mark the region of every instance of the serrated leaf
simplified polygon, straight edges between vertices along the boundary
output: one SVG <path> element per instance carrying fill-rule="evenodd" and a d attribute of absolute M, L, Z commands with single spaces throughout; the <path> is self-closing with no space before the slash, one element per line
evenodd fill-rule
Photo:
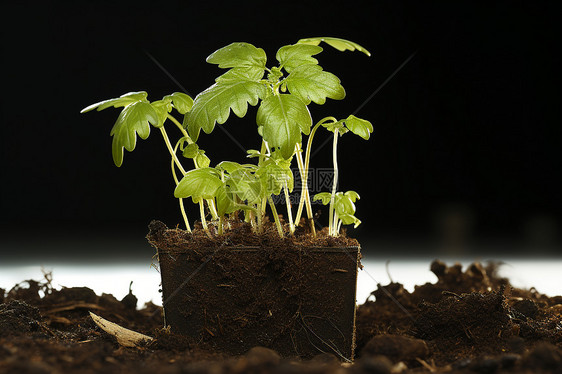
<path fill-rule="evenodd" d="M 187 172 L 175 188 L 174 195 L 177 198 L 186 198 L 191 197 L 194 203 L 198 203 L 202 199 L 210 199 L 214 198 L 219 188 L 223 183 L 213 168 L 204 168 L 194 169 Z"/>
<path fill-rule="evenodd" d="M 312 101 L 320 105 L 324 104 L 327 98 L 342 100 L 345 96 L 345 90 L 341 84 L 339 79 L 333 74 L 322 70 L 321 66 L 308 64 L 309 65 L 302 65 L 292 71 L 284 81 L 290 93 L 298 97 L 307 105 Z"/>
<path fill-rule="evenodd" d="M 199 146 L 195 143 L 191 143 L 184 147 L 182 153 L 185 158 L 193 159 L 194 158 L 199 154 Z"/>
<path fill-rule="evenodd" d="M 149 122 L 157 127 L 159 119 L 157 114 L 153 107 L 148 103 L 139 101 L 125 107 L 119 116 L 110 133 L 113 137 L 112 148 L 113 159 L 116 166 L 121 166 L 123 161 L 123 147 L 129 151 L 133 151 L 136 145 L 136 136 L 137 132 L 142 139 L 146 139 L 150 133 L 150 129 Z"/>
<path fill-rule="evenodd" d="M 249 104 L 253 106 L 257 105 L 259 98 L 266 96 L 266 88 L 263 84 L 247 80 L 241 80 L 239 81 L 220 81 L 198 95 L 195 99 L 192 109 L 184 118 L 184 127 L 188 128 L 189 133 L 193 140 L 197 141 L 201 128 L 207 134 L 213 131 L 216 123 L 223 124 L 229 118 L 231 108 L 235 115 L 241 118 L 245 115 Z"/>
<path fill-rule="evenodd" d="M 96 109 L 100 111 L 110 107 L 116 107 L 114 108 L 122 107 L 126 106 L 132 103 L 139 101 L 145 101 L 147 97 L 147 92 L 143 91 L 137 92 L 131 92 L 123 95 L 118 98 L 111 99 L 102 101 L 91 105 L 81 110 L 81 113 L 83 113 Z"/>
<path fill-rule="evenodd" d="M 327 205 L 330 203 L 331 199 L 331 194 L 327 192 L 321 192 L 323 193 L 319 193 L 314 196 L 313 201 L 321 201 L 323 205 Z"/>
<path fill-rule="evenodd" d="M 249 43 L 237 42 L 220 49 L 211 54 L 207 59 L 207 63 L 218 64 L 219 68 L 232 68 L 227 76 L 221 79 L 231 79 L 234 77 L 242 77 L 255 81 L 261 79 L 263 76 L 267 58 L 264 50 L 256 47 Z"/>
<path fill-rule="evenodd" d="M 297 43 L 298 44 L 319 45 L 322 41 L 340 51 L 345 51 L 347 50 L 354 51 L 356 50 L 362 52 L 368 56 L 371 56 L 371 53 L 366 49 L 360 45 L 354 42 L 347 40 L 339 38 L 331 37 L 316 37 L 312 38 L 307 38 L 299 40 Z"/>
<path fill-rule="evenodd" d="M 295 44 L 282 47 L 277 51 L 276 58 L 282 67 L 288 72 L 302 65 L 311 64 L 315 65 L 318 64 L 318 60 L 311 56 L 321 53 L 323 49 L 319 46 L 303 44 Z"/>
<path fill-rule="evenodd" d="M 361 137 L 366 140 L 369 140 L 370 135 L 373 131 L 373 125 L 368 121 L 351 115 L 346 119 L 344 120 L 346 127 L 355 134 Z"/>
<path fill-rule="evenodd" d="M 302 138 L 301 133 L 309 134 L 312 121 L 309 111 L 304 102 L 297 97 L 289 94 L 279 94 L 270 96 L 263 100 L 258 110 L 257 117 L 257 122 L 258 126 L 263 126 L 263 139 L 268 142 L 271 147 L 279 148 L 283 157 L 288 158 L 292 156 L 296 144 L 301 142 Z"/>
<path fill-rule="evenodd" d="M 180 92 L 175 92 L 170 95 L 166 95 L 163 99 L 170 99 L 172 102 L 174 107 L 180 114 L 184 114 L 190 111 L 193 105 L 193 99 L 188 95 L 184 93 Z"/>

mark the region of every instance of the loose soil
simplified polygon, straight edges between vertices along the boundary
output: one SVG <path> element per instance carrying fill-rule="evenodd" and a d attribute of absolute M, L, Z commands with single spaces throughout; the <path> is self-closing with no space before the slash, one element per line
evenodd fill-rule
<path fill-rule="evenodd" d="M 408 292 L 399 282 L 381 286 L 373 291 L 374 301 L 367 301 L 357 309 L 357 342 L 356 359 L 353 364 L 342 364 L 334 354 L 320 353 L 311 359 L 283 358 L 276 352 L 262 347 L 255 347 L 243 354 L 231 356 L 215 352 L 204 343 L 194 342 L 162 327 L 162 309 L 151 302 L 137 309 L 137 301 L 132 292 L 120 301 L 108 294 L 96 295 L 91 289 L 78 287 L 56 289 L 52 287 L 49 273 L 42 281 L 27 280 L 8 291 L 0 290 L 0 373 L 250 373 L 546 373 L 562 373 L 562 296 L 548 297 L 535 291 L 513 288 L 507 279 L 498 277 L 496 264 L 483 265 L 475 263 L 464 269 L 458 264 L 448 265 L 437 260 L 430 264 L 430 270 L 439 278 L 436 283 L 416 286 L 414 292 Z M 97 327 L 90 317 L 88 310 L 129 329 L 154 337 L 153 341 L 134 348 L 121 347 L 114 338 Z"/>

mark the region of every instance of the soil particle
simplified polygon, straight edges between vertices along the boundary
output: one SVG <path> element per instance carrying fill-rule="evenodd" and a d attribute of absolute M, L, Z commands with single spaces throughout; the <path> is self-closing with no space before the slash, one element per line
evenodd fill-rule
<path fill-rule="evenodd" d="M 517 301 L 511 306 L 514 310 L 522 315 L 526 318 L 530 318 L 534 319 L 537 315 L 538 311 L 538 307 L 534 301 L 528 299 L 524 299 L 522 300 Z"/>
<path fill-rule="evenodd" d="M 353 372 L 358 373 L 381 374 L 390 374 L 392 370 L 393 366 L 392 362 L 387 357 L 383 356 L 369 356 L 365 357 L 362 357 L 355 365 Z"/>
<path fill-rule="evenodd" d="M 27 304 L 25 301 L 13 300 L 5 304 L 0 304 L 0 335 L 5 336 L 18 335 L 39 330 L 41 317 L 38 309 Z"/>
<path fill-rule="evenodd" d="M 539 368 L 545 370 L 551 370 L 558 373 L 562 373 L 562 351 L 552 344 L 542 342 L 538 344 L 522 358 L 522 366 L 526 368 Z"/>
<path fill-rule="evenodd" d="M 421 312 L 415 323 L 416 337 L 428 340 L 441 339 L 445 340 L 466 341 L 477 343 L 490 341 L 509 334 L 508 325 L 510 319 L 508 313 L 507 305 L 502 294 L 495 292 L 485 294 L 473 292 L 473 293 L 447 297 L 435 304 L 423 302 L 420 306 Z"/>
<path fill-rule="evenodd" d="M 428 347 L 425 341 L 401 335 L 381 334 L 373 337 L 365 346 L 361 352 L 361 356 L 385 356 L 390 359 L 395 363 L 402 361 L 410 362 L 414 362 L 417 358 L 422 359 L 426 358 L 429 353 Z"/>

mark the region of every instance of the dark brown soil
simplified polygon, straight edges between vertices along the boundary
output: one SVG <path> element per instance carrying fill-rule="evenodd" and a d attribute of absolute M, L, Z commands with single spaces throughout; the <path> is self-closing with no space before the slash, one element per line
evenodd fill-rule
<path fill-rule="evenodd" d="M 359 246 L 348 247 L 348 243 L 357 243 L 342 236 L 332 242 L 339 247 L 326 247 L 326 236 L 319 240 L 324 246 L 310 246 L 310 237 L 301 235 L 281 239 L 275 231 L 268 235 L 257 236 L 246 232 L 242 237 L 231 241 L 232 236 L 240 233 L 238 226 L 226 238 L 220 235 L 220 241 L 204 237 L 193 240 L 193 236 L 181 230 L 169 229 L 160 221 L 152 221 L 147 239 L 157 248 L 161 273 L 166 326 L 170 324 L 172 332 L 190 337 L 199 347 L 204 344 L 214 350 L 234 354 L 242 354 L 255 346 L 274 348 L 282 357 L 312 358 L 320 352 L 330 352 L 350 363 L 353 359 L 355 341 L 354 322 L 356 308 L 355 293 L 359 255 Z"/>
<path fill-rule="evenodd" d="M 413 292 L 408 292 L 398 283 L 392 283 L 373 291 L 375 299 L 359 306 L 357 312 L 357 358 L 353 364 L 343 364 L 335 355 L 324 353 L 307 360 L 281 358 L 277 352 L 261 347 L 254 347 L 244 354 L 236 356 L 220 354 L 162 328 L 162 310 L 150 303 L 137 309 L 133 294 L 120 301 L 107 294 L 99 296 L 87 288 L 52 288 L 49 275 L 45 280 L 23 282 L 7 292 L 0 291 L 0 373 L 300 373 L 562 373 L 562 296 L 548 297 L 533 291 L 517 289 L 510 286 L 509 281 L 496 276 L 497 265 L 473 264 L 466 269 L 436 261 L 429 266 L 439 279 L 437 283 L 417 286 Z M 137 348 L 126 348 L 119 345 L 114 338 L 98 328 L 89 317 L 88 310 L 124 327 L 152 336 L 156 340 Z"/>

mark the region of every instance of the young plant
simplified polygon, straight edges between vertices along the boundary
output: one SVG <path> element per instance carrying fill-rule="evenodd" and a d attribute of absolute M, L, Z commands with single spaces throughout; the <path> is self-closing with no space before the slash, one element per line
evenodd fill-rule
<path fill-rule="evenodd" d="M 154 102 L 148 101 L 146 92 L 135 92 L 91 105 L 82 111 L 101 110 L 111 107 L 123 108 L 110 134 L 113 138 L 112 152 L 115 165 L 122 166 L 124 149 L 131 151 L 135 150 L 137 133 L 143 140 L 149 136 L 151 125 L 160 130 L 171 158 L 171 170 L 176 186 L 174 194 L 178 199 L 187 230 L 191 231 L 182 199 L 191 197 L 193 203 L 198 204 L 202 227 L 211 237 L 212 231 L 206 219 L 209 212 L 219 235 L 225 230 L 225 217 L 243 211 L 245 220 L 251 224 L 257 234 L 262 233 L 267 205 L 271 209 L 279 236 L 285 234 L 272 196 L 284 194 L 287 211 L 288 230 L 291 235 L 299 223 L 302 210 L 305 205 L 312 232 L 315 232 L 307 180 L 312 140 L 317 128 L 321 125 L 334 132 L 334 188 L 330 196 L 330 235 L 336 235 L 339 231 L 338 221 L 347 225 L 355 211 L 353 203 L 359 195 L 336 194 L 337 172 L 336 150 L 338 134 L 348 129 L 367 139 L 373 127 L 369 122 L 352 116 L 342 121 L 327 116 L 312 128 L 312 118 L 308 107 L 312 102 L 322 105 L 328 98 L 338 100 L 345 98 L 345 90 L 336 76 L 323 70 L 314 56 L 324 50 L 318 45 L 323 42 L 341 51 L 357 50 L 369 55 L 368 51 L 356 43 L 336 38 L 309 38 L 281 48 L 276 53 L 277 66 L 266 67 L 267 58 L 264 50 L 247 43 L 233 43 L 216 51 L 208 57 L 206 61 L 228 71 L 215 79 L 215 83 L 192 99 L 184 93 L 174 93 Z M 200 132 L 211 133 L 216 125 L 225 123 L 232 112 L 239 117 L 246 116 L 249 105 L 258 106 L 256 120 L 257 130 L 262 139 L 260 149 L 248 151 L 249 157 L 257 159 L 257 164 L 240 164 L 226 160 L 211 168 L 210 160 L 197 144 Z M 294 156 L 303 182 L 297 216 L 293 219 L 289 193 L 293 191 L 294 181 L 291 165 Z M 182 135 L 173 147 L 165 129 L 168 120 L 179 129 Z M 179 159 L 178 152 L 193 162 L 194 168 L 186 171 Z M 305 157 L 303 161 L 302 134 L 309 135 Z M 171 114 L 174 109 L 184 117 L 182 124 Z"/>
<path fill-rule="evenodd" d="M 311 142 L 316 129 L 321 125 L 333 133 L 333 146 L 332 150 L 333 156 L 333 180 L 331 193 L 320 193 L 315 195 L 314 200 L 319 200 L 325 205 L 329 205 L 329 234 L 335 236 L 339 234 L 342 223 L 347 225 L 353 223 L 355 228 L 362 222 L 354 216 L 355 212 L 355 201 L 359 199 L 359 195 L 354 191 L 349 191 L 345 193 L 340 192 L 336 192 L 338 183 L 339 173 L 337 158 L 337 151 L 338 137 L 350 131 L 368 141 L 373 130 L 372 124 L 368 121 L 350 115 L 347 119 L 339 121 L 332 117 L 328 117 L 321 121 L 315 126 L 314 131 L 309 138 L 309 143 L 307 147 L 307 154 L 306 159 L 308 163 Z"/>

